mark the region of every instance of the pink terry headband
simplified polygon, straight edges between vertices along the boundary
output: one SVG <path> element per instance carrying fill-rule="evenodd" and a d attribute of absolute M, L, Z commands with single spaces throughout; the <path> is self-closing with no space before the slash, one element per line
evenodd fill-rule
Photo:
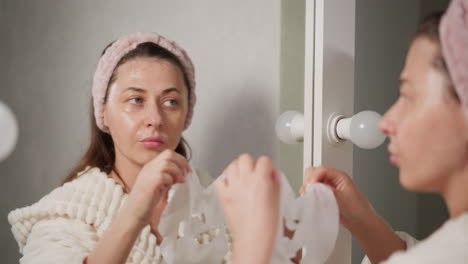
<path fill-rule="evenodd" d="M 108 132 L 108 128 L 104 126 L 103 121 L 104 100 L 111 76 L 116 66 L 122 57 L 142 43 L 149 42 L 155 43 L 173 54 L 178 58 L 182 65 L 185 73 L 189 82 L 189 88 L 190 92 L 189 97 L 189 106 L 184 128 L 186 129 L 190 124 L 192 119 L 194 106 L 196 101 L 194 67 L 191 60 L 185 51 L 174 42 L 166 39 L 156 33 L 138 33 L 117 39 L 111 46 L 109 46 L 99 60 L 95 74 L 94 74 L 92 90 L 94 113 L 97 125 L 103 132 Z"/>
<path fill-rule="evenodd" d="M 452 0 L 449 7 L 441 21 L 440 28 L 442 52 L 448 68 L 449 73 L 454 84 L 457 93 L 461 101 L 462 106 L 466 115 L 468 116 L 468 0 Z"/>

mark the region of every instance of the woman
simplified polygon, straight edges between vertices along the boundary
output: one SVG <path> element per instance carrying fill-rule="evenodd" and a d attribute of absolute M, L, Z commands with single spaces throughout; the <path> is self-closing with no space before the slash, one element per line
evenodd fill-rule
<path fill-rule="evenodd" d="M 158 246 L 163 238 L 157 233 L 160 216 L 166 205 L 168 189 L 174 184 L 184 182 L 185 175 L 191 170 L 188 164 L 186 146 L 181 133 L 190 125 L 195 101 L 195 90 L 194 69 L 190 58 L 177 44 L 154 33 L 137 33 L 117 40 L 106 48 L 99 61 L 93 82 L 91 112 L 91 141 L 87 152 L 76 167 L 65 180 L 65 184 L 44 197 L 34 205 L 16 210 L 9 214 L 9 221 L 22 254 L 21 263 L 158 263 L 163 261 Z"/>
<path fill-rule="evenodd" d="M 468 195 L 466 191 L 468 180 L 468 0 L 453 0 L 445 16 L 437 14 L 430 17 L 421 24 L 408 52 L 406 63 L 401 75 L 400 96 L 394 105 L 387 111 L 380 124 L 380 128 L 390 139 L 389 149 L 391 162 L 399 168 L 399 176 L 402 186 L 411 191 L 432 192 L 440 194 L 444 199 L 450 214 L 450 219 L 438 230 L 425 240 L 418 242 L 406 234 L 396 234 L 373 209 L 354 184 L 349 176 L 340 171 L 326 167 L 310 168 L 306 170 L 306 180 L 301 192 L 305 190 L 306 184 L 324 183 L 333 190 L 340 209 L 340 221 L 353 235 L 360 244 L 368 256 L 362 263 L 466 263 L 468 256 Z M 234 240 L 234 263 L 267 263 L 271 253 L 272 244 L 271 235 L 264 238 L 261 234 L 274 233 L 276 222 L 270 225 L 258 225 L 253 229 L 244 223 L 252 221 L 266 223 L 278 214 L 276 183 L 270 176 L 274 168 L 270 165 L 269 170 L 251 171 L 252 164 L 259 164 L 252 159 L 244 157 L 231 165 L 226 172 L 229 176 L 227 182 L 218 182 L 218 188 L 233 235 L 238 241 Z M 264 190 L 258 193 L 246 187 L 261 179 L 264 183 Z M 240 192 L 244 196 L 255 195 L 255 202 L 248 208 L 242 207 L 245 197 L 239 197 Z M 243 173 L 250 174 L 250 178 L 244 178 Z M 247 210 L 251 211 L 253 215 L 249 215 Z M 242 223 L 238 218 L 242 215 Z"/>

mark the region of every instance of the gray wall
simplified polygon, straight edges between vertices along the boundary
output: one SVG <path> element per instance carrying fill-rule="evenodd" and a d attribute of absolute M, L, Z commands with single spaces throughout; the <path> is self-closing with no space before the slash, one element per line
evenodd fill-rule
<path fill-rule="evenodd" d="M 421 18 L 425 17 L 425 16 L 430 14 L 435 11 L 439 11 L 444 10 L 446 9 L 450 1 L 451 0 L 420 0 L 420 12 Z"/>
<path fill-rule="evenodd" d="M 290 110 L 294 110 L 303 113 L 304 109 L 304 73 L 305 39 L 305 0 L 281 0 L 281 39 L 280 90 L 280 111 L 283 112 Z M 285 144 L 279 141 L 279 167 L 285 174 L 294 190 L 298 190 L 302 184 L 303 178 L 303 144 Z"/>
<path fill-rule="evenodd" d="M 370 109 L 383 114 L 391 105 L 398 96 L 399 82 L 399 75 L 403 65 L 409 42 L 419 19 L 419 2 L 402 0 L 389 1 L 385 0 L 356 0 L 356 32 L 355 75 L 355 101 L 354 108 L 356 113 L 363 110 Z M 354 149 L 354 178 L 358 186 L 375 208 L 395 229 L 405 231 L 413 235 L 417 234 L 417 195 L 406 191 L 399 185 L 397 169 L 388 162 L 389 159 L 385 144 L 374 150 L 362 150 L 356 147 Z M 360 263 L 363 256 L 361 249 L 357 243 L 353 243 L 353 263 Z"/>
<path fill-rule="evenodd" d="M 212 175 L 218 175 L 229 161 L 242 152 L 249 152 L 255 155 L 266 154 L 277 160 L 277 143 L 274 133 L 274 122 L 279 110 L 280 34 L 281 0 L 231 1 L 208 0 L 196 1 L 177 0 L 169 1 L 156 0 L 128 1 L 74 1 L 48 0 L 36 1 L 14 0 L 0 0 L 0 27 L 2 38 L 0 45 L 2 84 L 0 88 L 0 99 L 12 107 L 18 118 L 20 129 L 19 142 L 13 155 L 0 164 L 2 183 L 0 190 L 0 248 L 3 263 L 17 263 L 19 256 L 6 216 L 12 209 L 32 204 L 55 187 L 83 152 L 88 141 L 88 110 L 91 80 L 99 54 L 106 44 L 121 35 L 139 31 L 156 31 L 180 43 L 191 55 L 196 67 L 198 101 L 192 126 L 185 134 L 193 149 L 192 165 L 203 169 Z"/>

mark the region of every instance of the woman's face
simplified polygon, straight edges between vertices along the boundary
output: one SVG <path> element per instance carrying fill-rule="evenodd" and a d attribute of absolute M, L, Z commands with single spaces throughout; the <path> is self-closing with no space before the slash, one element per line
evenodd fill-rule
<path fill-rule="evenodd" d="M 391 162 L 400 168 L 400 182 L 406 188 L 414 191 L 441 192 L 451 179 L 461 172 L 467 164 L 468 155 L 467 150 L 468 134 L 467 123 L 461 106 L 455 97 L 450 94 L 449 81 L 445 75 L 434 66 L 434 59 L 440 52 L 439 46 L 425 37 L 420 37 L 413 42 L 407 56 L 405 66 L 401 74 L 400 95 L 398 99 L 381 120 L 380 129 L 390 137 L 389 151 L 391 155 Z"/>
<path fill-rule="evenodd" d="M 174 150 L 180 141 L 188 109 L 188 92 L 183 78 L 183 74 L 178 67 L 169 61 L 153 58 L 142 57 L 129 60 L 119 67 L 115 73 L 116 78 L 110 88 L 104 111 L 104 125 L 108 127 L 114 142 L 116 154 L 116 160 L 124 159 L 142 166 L 166 149 Z"/>

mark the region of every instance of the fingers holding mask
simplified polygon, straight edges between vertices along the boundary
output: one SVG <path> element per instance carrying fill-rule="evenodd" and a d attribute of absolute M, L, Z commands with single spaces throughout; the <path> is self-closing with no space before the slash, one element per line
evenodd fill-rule
<path fill-rule="evenodd" d="M 234 160 L 226 167 L 221 176 L 224 183 L 227 184 L 228 184 L 228 179 L 234 177 L 236 177 L 238 173 L 238 158 L 237 158 Z"/>
<path fill-rule="evenodd" d="M 256 165 L 256 161 L 251 155 L 247 154 L 243 154 L 239 156 L 238 161 L 238 170 L 239 174 L 238 176 L 242 179 L 243 179 L 253 171 Z"/>
<path fill-rule="evenodd" d="M 138 176 L 134 187 L 141 193 L 146 193 L 151 196 L 151 199 L 159 199 L 161 193 L 170 188 L 174 183 L 183 183 L 187 174 L 190 169 L 187 161 L 183 156 L 171 150 L 166 150 L 149 162 L 143 167 Z"/>
<path fill-rule="evenodd" d="M 191 171 L 191 169 L 186 158 L 181 155 L 180 154 L 173 151 L 172 151 L 167 150 L 162 153 L 161 152 L 161 157 L 156 158 L 158 159 L 152 160 L 156 163 L 163 162 L 162 168 L 167 169 L 169 173 L 170 172 L 177 173 L 173 176 L 179 176 L 174 179 L 178 182 L 182 182 L 184 181 L 180 181 L 184 179 L 186 174 Z M 175 165 L 176 167 L 173 166 Z"/>
<path fill-rule="evenodd" d="M 270 179 L 274 181 L 278 181 L 278 173 L 272 161 L 269 157 L 265 156 L 261 156 L 257 161 L 255 170 L 259 173 L 258 174 L 266 180 Z"/>
<path fill-rule="evenodd" d="M 275 234 L 277 229 L 279 209 L 279 185 L 277 179 L 277 172 L 270 158 L 262 157 L 257 160 L 246 154 L 240 156 L 227 167 L 223 175 L 225 179 L 218 181 L 216 186 L 224 212 L 230 231 L 235 238 L 233 248 L 237 249 L 243 246 L 252 249 L 261 245 L 265 252 L 271 252 L 273 246 Z M 252 237 L 258 238 L 252 241 Z"/>
<path fill-rule="evenodd" d="M 345 173 L 341 171 L 331 168 L 324 166 L 320 166 L 316 167 L 310 167 L 306 169 L 305 174 L 306 175 L 303 186 L 301 187 L 300 192 L 302 195 L 306 190 L 307 186 L 313 184 L 318 183 L 322 183 L 326 185 L 334 191 L 337 189 L 343 188 L 345 184 L 346 185 L 352 184 L 351 178 Z"/>
<path fill-rule="evenodd" d="M 222 174 L 222 182 L 226 185 L 234 184 L 239 183 L 244 184 L 251 183 L 258 180 L 269 180 L 274 179 L 275 181 L 278 176 L 276 170 L 272 161 L 269 157 L 263 156 L 256 160 L 249 154 L 242 154 L 228 165 Z"/>

